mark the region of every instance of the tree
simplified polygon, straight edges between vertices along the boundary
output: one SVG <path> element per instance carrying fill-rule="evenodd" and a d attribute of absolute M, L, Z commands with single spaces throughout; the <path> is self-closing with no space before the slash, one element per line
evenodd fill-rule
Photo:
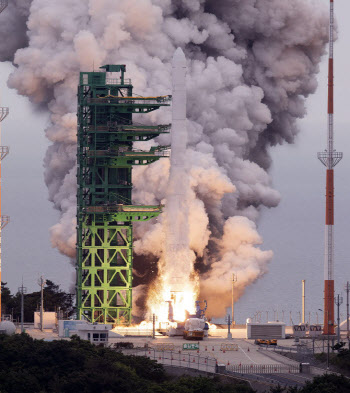
<path fill-rule="evenodd" d="M 3 282 L 1 282 L 1 309 L 2 314 L 11 314 L 12 309 L 14 305 L 13 304 L 13 298 L 11 294 L 10 290 L 7 286 L 7 283 Z"/>
<path fill-rule="evenodd" d="M 350 383 L 349 379 L 348 379 L 343 376 L 339 376 L 334 374 L 330 374 L 314 378 L 313 382 L 308 382 L 305 387 L 299 392 L 302 393 L 346 393 L 350 392 Z"/>
<path fill-rule="evenodd" d="M 47 280 L 44 289 L 44 311 L 62 311 L 64 317 L 68 317 L 72 315 L 74 311 L 73 302 L 74 296 L 61 290 L 60 287 L 50 280 Z M 3 291 L 2 302 L 4 309 L 3 313 L 13 313 L 14 320 L 20 320 L 21 316 L 21 295 L 19 292 L 12 296 L 9 289 L 4 282 L 3 284 Z M 34 322 L 34 312 L 40 310 L 41 292 L 37 291 L 24 295 L 24 320 L 27 322 Z"/>
<path fill-rule="evenodd" d="M 61 310 L 66 317 L 71 316 L 74 310 L 73 307 L 73 295 L 65 292 L 60 289 L 58 285 L 54 284 L 51 280 L 47 280 L 46 285 L 44 289 L 44 309 L 47 311 L 56 311 Z"/>
<path fill-rule="evenodd" d="M 72 393 L 78 392 L 91 393 L 101 392 L 106 393 L 180 393 L 254 393 L 247 383 L 225 384 L 214 378 L 201 378 L 185 377 L 175 380 L 167 376 L 162 365 L 146 357 L 132 356 L 127 356 L 108 348 L 98 347 L 76 337 L 70 341 L 62 340 L 56 340 L 52 342 L 46 342 L 42 340 L 35 340 L 26 334 L 10 336 L 0 335 L 0 385 L 2 393 L 26 393 L 49 392 Z"/>
<path fill-rule="evenodd" d="M 286 391 L 286 387 L 284 388 L 283 388 L 278 384 L 277 386 L 273 387 L 270 388 L 270 393 L 283 393 Z"/>

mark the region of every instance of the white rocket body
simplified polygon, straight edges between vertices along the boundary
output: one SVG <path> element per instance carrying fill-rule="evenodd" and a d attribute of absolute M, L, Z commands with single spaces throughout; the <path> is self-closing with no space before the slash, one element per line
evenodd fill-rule
<path fill-rule="evenodd" d="M 172 66 L 173 76 L 172 122 L 171 141 L 171 164 L 168 188 L 166 202 L 167 226 L 166 247 L 166 261 L 167 271 L 164 273 L 171 277 L 171 288 L 172 292 L 179 292 L 184 279 L 188 280 L 192 270 L 192 265 L 187 260 L 190 252 L 189 243 L 188 212 L 187 194 L 189 187 L 189 177 L 185 170 L 187 139 L 187 121 L 186 106 L 187 102 L 186 81 L 187 68 L 185 55 L 179 47 L 174 54 Z"/>

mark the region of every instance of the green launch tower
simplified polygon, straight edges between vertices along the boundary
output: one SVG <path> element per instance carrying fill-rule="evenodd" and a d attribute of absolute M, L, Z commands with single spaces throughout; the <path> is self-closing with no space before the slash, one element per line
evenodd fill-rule
<path fill-rule="evenodd" d="M 133 222 L 151 220 L 162 212 L 162 206 L 141 206 L 132 204 L 132 166 L 137 165 L 147 165 L 169 155 L 169 146 L 154 147 L 149 151 L 141 151 L 133 148 L 133 141 L 148 141 L 164 133 L 169 133 L 172 125 L 161 125 L 147 126 L 133 122 L 133 114 L 144 114 L 170 105 L 171 96 L 153 97 L 133 96 L 133 87 L 130 79 L 125 78 L 126 65 L 104 65 L 101 72 L 81 72 L 78 90 L 78 121 L 77 180 L 78 184 L 77 201 L 77 258 L 76 262 L 77 278 L 77 317 L 91 322 L 121 324 L 131 323 L 132 297 L 133 233 Z"/>

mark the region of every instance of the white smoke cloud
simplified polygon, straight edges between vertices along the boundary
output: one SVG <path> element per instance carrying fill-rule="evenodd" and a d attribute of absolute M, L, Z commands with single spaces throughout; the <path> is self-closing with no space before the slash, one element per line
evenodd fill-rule
<path fill-rule="evenodd" d="M 327 27 L 328 17 L 325 7 L 311 0 L 141 0 L 63 0 L 57 2 L 46 0 L 12 1 L 0 26 L 1 33 L 9 35 L 9 40 L 0 44 L 0 60 L 12 60 L 17 67 L 7 83 L 37 105 L 47 107 L 51 114 L 51 123 L 45 133 L 52 143 L 45 157 L 45 177 L 50 199 L 61 213 L 61 219 L 51 230 L 52 245 L 73 259 L 75 252 L 76 174 L 76 92 L 79 71 L 90 71 L 104 64 L 127 64 L 128 76 L 132 78 L 136 94 L 171 94 L 171 59 L 177 46 L 182 46 L 188 59 L 188 101 L 189 139 L 186 163 L 190 179 L 189 214 L 190 246 L 201 259 L 201 296 L 206 296 L 214 304 L 215 292 L 223 304 L 230 287 L 230 274 L 234 270 L 240 274 L 241 290 L 265 273 L 273 254 L 259 248 L 262 242 L 255 225 L 262 206 L 275 207 L 281 196 L 272 187 L 268 171 L 270 165 L 269 146 L 293 142 L 297 133 L 296 119 L 305 116 L 305 98 L 316 90 L 316 76 L 328 37 Z M 166 196 L 169 162 L 162 160 L 148 167 L 134 169 L 135 203 L 161 203 Z M 163 223 L 163 218 L 136 226 L 136 254 L 160 256 L 162 251 L 160 244 L 164 242 Z M 163 110 L 149 115 L 147 121 L 169 123 L 170 113 Z M 158 137 L 158 143 L 169 144 L 169 136 Z"/>

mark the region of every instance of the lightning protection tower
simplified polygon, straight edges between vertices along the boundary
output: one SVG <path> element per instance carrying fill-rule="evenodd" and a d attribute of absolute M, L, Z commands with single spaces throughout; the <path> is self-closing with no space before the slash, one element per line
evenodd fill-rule
<path fill-rule="evenodd" d="M 324 328 L 323 333 L 326 335 L 335 335 L 334 322 L 334 167 L 339 163 L 342 158 L 343 154 L 334 150 L 334 1 L 330 0 L 330 22 L 329 27 L 330 31 L 329 48 L 329 64 L 328 87 L 328 121 L 327 144 L 327 148 L 324 152 L 318 153 L 318 158 L 326 167 L 326 208 L 325 249 L 324 272 Z"/>
<path fill-rule="evenodd" d="M 1 304 L 1 269 L 2 271 L 1 262 L 1 233 L 2 229 L 6 226 L 9 221 L 9 217 L 7 216 L 2 216 L 1 213 L 1 163 L 2 161 L 9 152 L 9 148 L 5 146 L 0 146 L 0 322 L 1 320 L 2 311 Z M 6 118 L 9 113 L 9 108 L 4 107 L 0 107 L 0 142 L 1 140 L 1 122 Z M 0 15 L 7 6 L 9 1 L 5 0 L 0 0 Z"/>
<path fill-rule="evenodd" d="M 147 141 L 170 131 L 171 125 L 162 125 L 148 126 L 133 122 L 133 114 L 145 114 L 171 104 L 171 96 L 155 97 L 134 96 L 131 80 L 125 79 L 126 65 L 104 65 L 101 72 L 81 72 L 78 91 L 78 148 L 77 157 L 78 161 L 77 228 L 77 319 L 85 319 L 91 322 L 121 324 L 131 323 L 132 297 L 133 233 L 133 223 L 152 219 L 162 213 L 162 206 L 141 206 L 132 204 L 132 169 L 134 165 L 147 165 L 170 155 L 167 146 L 159 147 L 152 147 L 149 152 L 133 149 L 133 141 Z"/>
<path fill-rule="evenodd" d="M 1 181 L 1 164 L 3 159 L 7 156 L 9 152 L 9 148 L 6 146 L 0 146 L 0 322 L 1 320 L 1 314 L 2 310 L 1 305 L 1 290 L 2 268 L 2 262 L 1 264 L 2 258 L 1 252 L 2 250 L 2 246 L 1 242 L 2 230 L 9 222 L 9 217 L 4 215 L 1 215 L 1 186 L 2 188 Z M 1 142 L 1 123 L 9 113 L 9 108 L 1 107 L 0 108 L 0 144 Z"/>

